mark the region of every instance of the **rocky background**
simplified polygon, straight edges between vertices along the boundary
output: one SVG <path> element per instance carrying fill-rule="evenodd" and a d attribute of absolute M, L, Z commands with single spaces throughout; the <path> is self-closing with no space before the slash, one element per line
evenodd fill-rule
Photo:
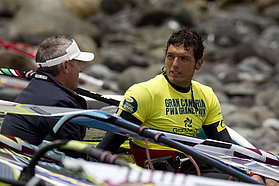
<path fill-rule="evenodd" d="M 279 0 L 149 0 L 0 0 L 0 40 L 26 43 L 36 47 L 45 38 L 52 35 L 68 35 L 74 38 L 80 46 L 80 49 L 94 52 L 96 57 L 93 64 L 84 64 L 84 73 L 99 80 L 106 85 L 106 89 L 98 83 L 88 82 L 88 78 L 81 80 L 80 85 L 88 90 L 95 91 L 101 94 L 123 94 L 128 87 L 135 83 L 147 80 L 160 73 L 163 66 L 165 45 L 168 38 L 173 31 L 183 26 L 195 26 L 203 36 L 206 43 L 205 61 L 202 70 L 197 72 L 194 79 L 205 84 L 212 86 L 221 102 L 225 123 L 241 134 L 257 147 L 279 154 L 279 77 L 278 73 L 279 57 Z M 34 61 L 23 57 L 2 48 L 0 52 L 0 66 L 26 70 L 35 69 Z M 21 91 L 20 86 L 7 86 L 10 80 L 1 79 L 0 92 L 1 99 L 12 100 Z M 24 85 L 28 82 L 20 82 L 16 84 Z"/>

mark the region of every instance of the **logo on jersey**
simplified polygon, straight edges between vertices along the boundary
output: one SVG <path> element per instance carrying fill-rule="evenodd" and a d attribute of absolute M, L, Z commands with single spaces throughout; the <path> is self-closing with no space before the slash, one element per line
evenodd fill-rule
<path fill-rule="evenodd" d="M 192 119 L 191 119 L 187 117 L 184 121 L 185 127 L 192 127 Z"/>
<path fill-rule="evenodd" d="M 122 106 L 128 111 L 133 114 L 134 113 L 137 111 L 138 105 L 136 99 L 134 97 L 130 96 L 130 97 L 125 99 L 123 102 Z"/>
<path fill-rule="evenodd" d="M 222 121 L 224 120 L 220 121 L 219 122 L 219 123 L 217 127 L 217 131 L 220 132 L 226 128 L 225 125 L 226 124 Z"/>

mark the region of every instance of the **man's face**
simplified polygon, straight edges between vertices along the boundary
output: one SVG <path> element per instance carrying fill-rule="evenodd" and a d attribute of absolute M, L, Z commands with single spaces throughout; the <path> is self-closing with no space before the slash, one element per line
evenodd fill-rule
<path fill-rule="evenodd" d="M 72 60 L 72 64 L 69 64 L 69 78 L 68 82 L 69 84 L 69 88 L 73 90 L 77 88 L 78 87 L 78 83 L 79 73 L 82 72 L 81 65 L 80 67 L 80 62 L 77 60 Z"/>
<path fill-rule="evenodd" d="M 180 87 L 186 87 L 190 86 L 191 81 L 194 74 L 195 70 L 199 70 L 202 66 L 203 60 L 202 58 L 200 59 L 196 62 L 194 57 L 193 48 L 194 47 L 188 47 L 188 50 L 185 50 L 183 46 L 174 45 L 170 45 L 167 50 L 165 58 L 166 72 L 168 78 L 171 82 Z"/>

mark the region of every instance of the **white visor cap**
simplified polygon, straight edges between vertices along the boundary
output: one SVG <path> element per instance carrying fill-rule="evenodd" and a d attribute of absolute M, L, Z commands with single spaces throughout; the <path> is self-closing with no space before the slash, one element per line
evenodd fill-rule
<path fill-rule="evenodd" d="M 64 61 L 69 61 L 75 59 L 75 60 L 86 61 L 92 61 L 94 58 L 94 54 L 90 52 L 81 52 L 78 46 L 74 40 L 72 40 L 72 44 L 66 49 L 66 54 L 62 56 L 49 60 L 48 60 L 45 62 L 38 62 L 37 64 L 37 68 L 48 67 L 54 66 L 59 64 L 63 62 Z"/>

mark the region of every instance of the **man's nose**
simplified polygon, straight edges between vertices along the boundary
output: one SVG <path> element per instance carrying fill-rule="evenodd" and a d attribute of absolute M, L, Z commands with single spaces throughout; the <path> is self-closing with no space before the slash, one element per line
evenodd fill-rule
<path fill-rule="evenodd" d="M 173 61 L 173 66 L 178 66 L 179 64 L 179 57 L 175 57 Z"/>

